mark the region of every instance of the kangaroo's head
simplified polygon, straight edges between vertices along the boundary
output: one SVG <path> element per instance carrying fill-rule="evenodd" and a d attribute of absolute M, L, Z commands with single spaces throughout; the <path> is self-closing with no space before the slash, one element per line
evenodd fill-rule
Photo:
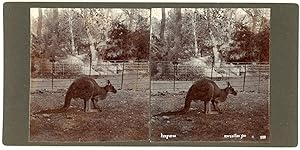
<path fill-rule="evenodd" d="M 226 89 L 225 89 L 228 94 L 231 94 L 236 96 L 237 94 L 237 93 L 234 89 L 227 80 L 227 85 Z"/>
<path fill-rule="evenodd" d="M 105 88 L 107 92 L 117 93 L 117 91 L 114 87 L 110 82 L 111 81 L 107 80 L 107 86 L 106 84 Z"/>

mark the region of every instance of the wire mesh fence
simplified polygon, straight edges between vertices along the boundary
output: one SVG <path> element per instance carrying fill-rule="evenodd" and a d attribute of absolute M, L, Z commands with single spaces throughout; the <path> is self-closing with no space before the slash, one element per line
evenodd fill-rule
<path fill-rule="evenodd" d="M 31 90 L 55 90 L 64 89 L 68 88 L 75 79 L 84 76 L 88 76 L 95 79 L 100 85 L 104 86 L 109 79 L 116 89 L 137 90 L 144 90 L 149 89 L 150 85 L 150 79 L 149 66 L 148 61 L 135 61 L 131 62 L 127 61 L 121 61 L 115 60 L 113 61 L 103 61 L 93 64 L 88 64 L 72 62 L 64 63 L 66 62 L 53 62 L 43 61 L 38 63 L 39 68 L 31 72 Z"/>
<path fill-rule="evenodd" d="M 226 63 L 220 64 L 216 63 L 206 64 L 201 63 L 197 64 L 184 61 L 180 62 L 160 61 L 151 61 L 151 65 L 148 61 L 133 61 L 113 60 L 111 61 L 100 61 L 96 63 L 91 62 L 89 63 L 49 61 L 39 61 L 31 73 L 31 90 L 56 90 L 68 88 L 75 79 L 84 76 L 88 76 L 94 78 L 100 85 L 104 86 L 109 79 L 116 89 L 135 90 L 148 90 L 151 86 L 151 92 L 166 91 L 187 91 L 194 81 L 204 78 L 209 78 L 216 82 L 220 87 L 224 87 L 226 83 L 225 81 L 229 81 L 234 88 L 238 91 L 259 92 L 269 93 L 269 85 L 270 67 L 269 63 L 247 63 L 243 62 L 235 63 Z"/>
<path fill-rule="evenodd" d="M 186 62 L 169 62 L 155 61 L 151 63 L 151 91 L 155 93 L 159 91 L 187 91 L 194 81 L 198 80 L 202 78 L 208 78 L 214 81 L 221 87 L 226 87 L 226 82 L 224 81 L 229 81 L 234 88 L 238 91 L 256 92 L 261 93 L 259 92 L 269 93 L 269 85 L 270 67 L 269 63 L 250 63 L 246 62 L 232 63 L 226 63 L 220 64 L 216 63 L 206 64 L 201 63 L 197 64 L 193 63 L 193 64 Z"/>

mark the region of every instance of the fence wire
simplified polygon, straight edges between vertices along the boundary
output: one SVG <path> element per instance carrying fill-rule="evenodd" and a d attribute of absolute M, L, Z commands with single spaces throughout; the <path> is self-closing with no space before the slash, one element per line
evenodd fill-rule
<path fill-rule="evenodd" d="M 230 63 L 218 64 L 216 63 L 207 65 L 199 64 L 191 64 L 184 62 L 166 62 L 158 61 L 151 63 L 151 91 L 155 93 L 156 92 L 171 91 L 187 91 L 194 81 L 198 80 L 202 78 L 208 78 L 214 81 L 221 87 L 226 87 L 226 82 L 224 81 L 229 81 L 232 86 L 238 91 L 255 92 L 261 93 L 259 92 L 269 93 L 269 85 L 270 67 L 269 63 L 246 63 L 242 62 L 236 63 Z"/>
<path fill-rule="evenodd" d="M 67 62 L 59 62 L 41 61 L 34 66 L 35 69 L 31 71 L 31 90 L 52 90 L 67 89 L 75 79 L 84 76 L 88 76 L 93 78 L 98 82 L 100 86 L 104 86 L 109 79 L 116 89 L 135 90 L 148 90 L 151 86 L 151 92 L 168 91 L 187 91 L 194 81 L 204 78 L 209 78 L 216 82 L 221 87 L 225 87 L 227 80 L 237 91 L 260 92 L 269 93 L 269 87 L 270 67 L 269 63 L 228 63 L 220 64 L 214 63 L 208 64 L 192 64 L 185 62 L 152 61 L 151 64 L 147 61 L 123 61 L 115 60 L 113 61 L 102 61 L 95 64 L 91 62 L 90 64 L 86 63 Z"/>
<path fill-rule="evenodd" d="M 40 90 L 52 90 L 67 89 L 75 79 L 80 77 L 87 76 L 93 78 L 98 82 L 100 86 L 104 86 L 109 79 L 116 89 L 139 90 L 145 90 L 149 89 L 150 85 L 149 79 L 150 81 L 149 65 L 147 61 L 126 62 L 124 61 L 105 61 L 90 65 L 83 64 L 56 62 L 39 62 L 38 69 L 37 69 L 31 73 L 31 91 Z"/>

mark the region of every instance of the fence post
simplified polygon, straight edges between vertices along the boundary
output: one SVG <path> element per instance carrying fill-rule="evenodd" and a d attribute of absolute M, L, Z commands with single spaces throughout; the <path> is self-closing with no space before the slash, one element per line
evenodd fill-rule
<path fill-rule="evenodd" d="M 212 62 L 211 73 L 211 79 L 212 81 L 213 71 L 214 65 L 214 61 Z"/>
<path fill-rule="evenodd" d="M 54 61 L 52 61 L 52 78 L 51 82 L 52 90 L 53 92 L 54 79 Z"/>
<path fill-rule="evenodd" d="M 89 77 L 91 76 L 92 60 L 92 53 L 90 53 L 90 64 Z M 88 110 L 91 110 L 91 101 L 89 99 L 88 104 Z"/>
<path fill-rule="evenodd" d="M 136 68 L 137 72 L 136 80 L 135 87 L 136 92 L 137 90 L 138 84 L 137 86 L 138 82 L 138 78 L 139 72 L 139 62 L 137 62 L 137 70 Z"/>
<path fill-rule="evenodd" d="M 62 71 L 63 77 L 62 77 L 64 80 L 64 63 L 62 63 Z"/>
<path fill-rule="evenodd" d="M 175 69 L 175 63 L 173 64 L 174 66 L 174 70 L 173 68 L 174 72 L 173 75 L 174 79 L 173 86 L 173 91 L 175 91 L 175 88 L 176 84 L 175 86 L 176 76 L 176 69 L 175 71 L 176 67 Z"/>
<path fill-rule="evenodd" d="M 174 67 L 174 73 L 173 71 L 174 80 L 173 85 L 173 89 L 175 92 L 176 80 L 176 75 L 178 62 L 174 61 L 172 63 Z"/>
<path fill-rule="evenodd" d="M 245 86 L 246 74 L 247 70 L 246 69 L 246 62 L 244 66 L 244 71 L 243 84 L 243 93 L 245 90 Z"/>
<path fill-rule="evenodd" d="M 260 82 L 261 78 L 260 80 L 261 74 L 261 70 L 260 72 L 261 68 L 261 65 L 258 65 L 258 69 L 259 73 L 258 78 L 259 82 L 258 83 L 258 93 L 260 93 Z"/>
<path fill-rule="evenodd" d="M 52 72 L 51 77 L 52 75 L 51 84 L 52 90 L 53 92 L 53 88 L 54 80 L 53 82 L 54 78 L 54 64 L 55 60 L 54 56 L 51 55 L 50 57 L 50 61 L 52 64 Z"/>
<path fill-rule="evenodd" d="M 227 80 L 229 81 L 230 80 L 230 76 L 231 68 L 230 69 L 231 66 L 229 64 L 228 69 L 228 76 Z"/>
<path fill-rule="evenodd" d="M 109 67 L 110 65 L 108 60 L 106 63 L 106 68 L 110 68 Z M 108 69 L 106 69 L 106 75 L 109 75 L 109 73 Z"/>
<path fill-rule="evenodd" d="M 92 54 L 90 53 L 89 52 L 90 60 L 89 72 L 89 76 L 91 76 L 91 72 L 92 62 Z"/>
<path fill-rule="evenodd" d="M 185 67 L 186 80 L 187 82 L 188 80 L 188 72 L 187 65 L 184 65 Z"/>
<path fill-rule="evenodd" d="M 123 60 L 122 69 L 121 82 L 121 90 L 123 88 L 123 84 L 124 74 L 124 62 Z"/>

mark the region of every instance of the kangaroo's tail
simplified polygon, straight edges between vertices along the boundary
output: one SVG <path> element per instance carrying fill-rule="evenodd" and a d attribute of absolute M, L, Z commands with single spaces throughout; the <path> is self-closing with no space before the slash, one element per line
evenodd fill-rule
<path fill-rule="evenodd" d="M 32 113 L 35 114 L 45 114 L 56 113 L 60 113 L 64 112 L 69 108 L 72 97 L 71 91 L 69 90 L 68 90 L 65 97 L 65 102 L 63 107 L 54 109 L 49 109 L 43 110 L 36 112 Z"/>
<path fill-rule="evenodd" d="M 155 116 L 166 116 L 177 115 L 177 114 L 181 115 L 186 113 L 189 109 L 191 105 L 191 100 L 190 99 L 186 99 L 185 103 L 184 108 L 178 111 L 174 111 L 164 112 L 154 115 Z"/>
<path fill-rule="evenodd" d="M 72 96 L 70 95 L 72 95 L 70 90 L 68 90 L 65 97 L 65 102 L 63 107 L 61 108 L 64 109 L 70 108 L 69 107 L 71 102 Z"/>
<path fill-rule="evenodd" d="M 43 110 L 36 112 L 32 113 L 35 114 L 46 114 L 57 113 L 61 113 L 66 111 L 67 110 L 63 108 L 60 108 L 56 109 L 51 109 Z"/>

